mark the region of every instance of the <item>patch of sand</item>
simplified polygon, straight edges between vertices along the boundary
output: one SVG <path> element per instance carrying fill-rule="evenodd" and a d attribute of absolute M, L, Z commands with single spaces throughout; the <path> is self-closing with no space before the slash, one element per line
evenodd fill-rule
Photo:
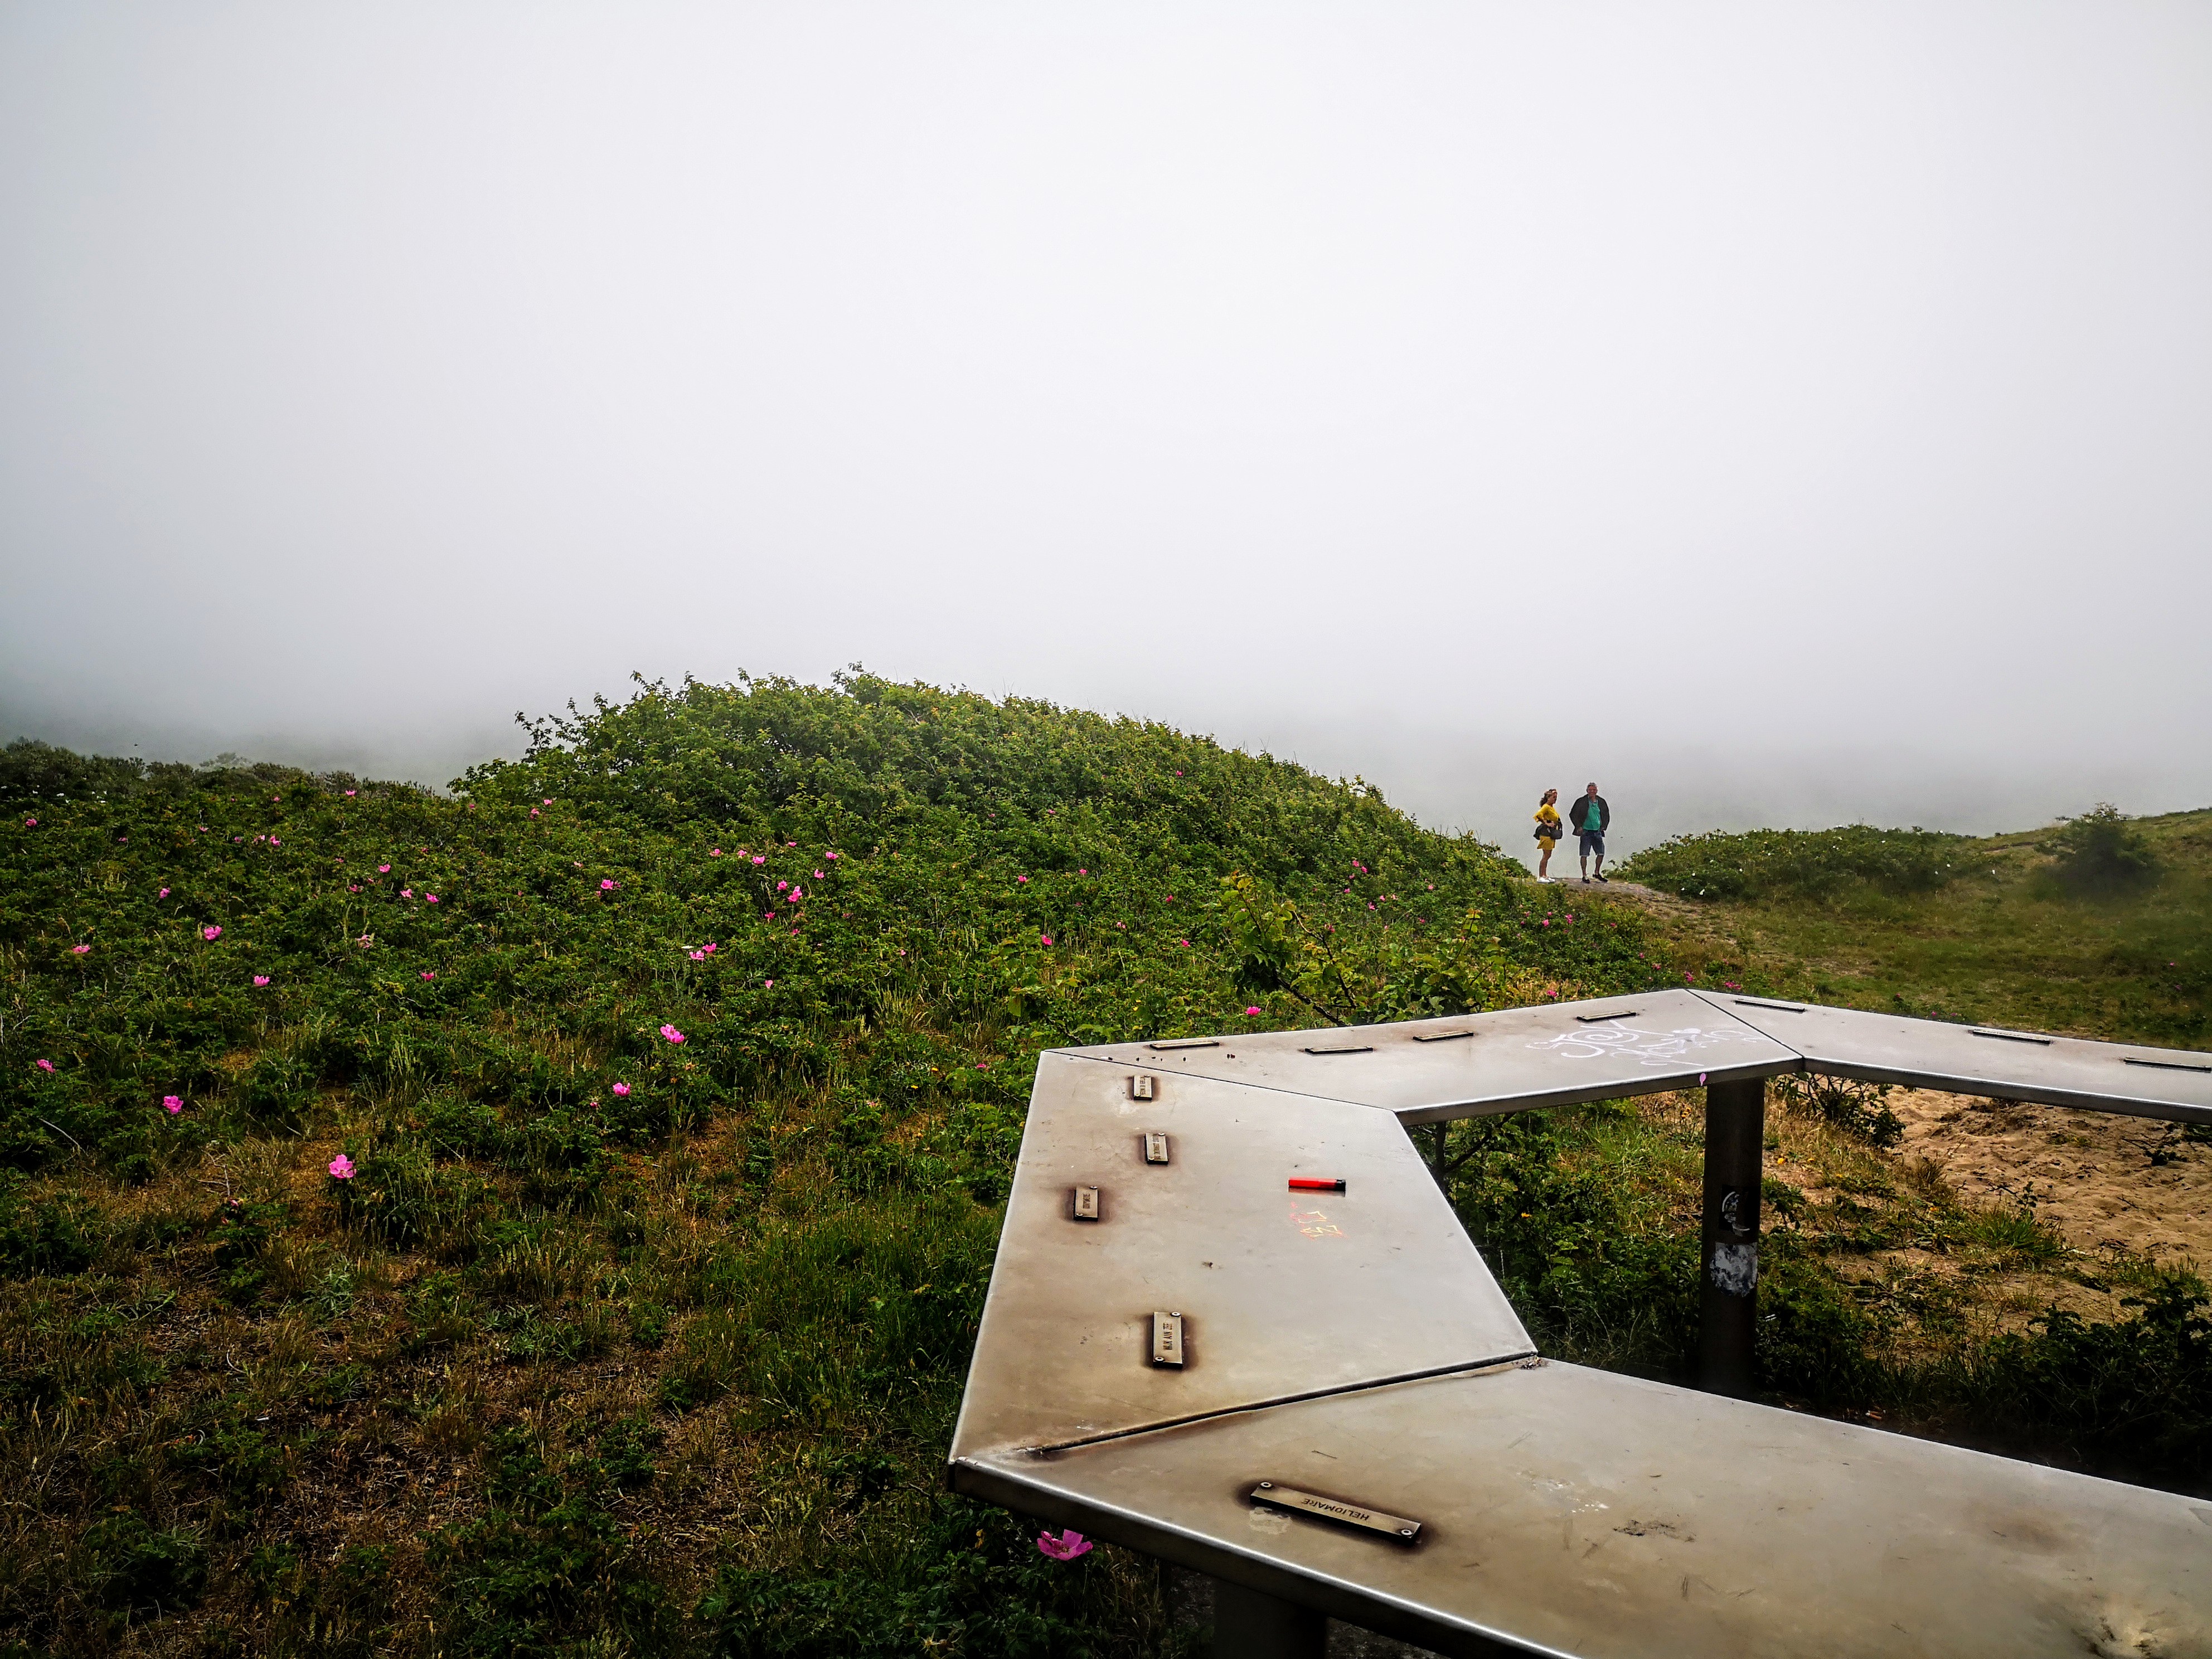
<path fill-rule="evenodd" d="M 1890 1097 L 1891 1108 L 1906 1126 L 1899 1156 L 1926 1159 L 1964 1199 L 1986 1205 L 2017 1204 L 2032 1194 L 2038 1218 L 2080 1250 L 2121 1249 L 2154 1260 L 2163 1267 L 2212 1263 L 2212 1146 L 2182 1146 L 2161 1122 L 2099 1113 L 1923 1091 L 1898 1091 Z M 2161 1148 L 2170 1162 L 2153 1163 Z"/>

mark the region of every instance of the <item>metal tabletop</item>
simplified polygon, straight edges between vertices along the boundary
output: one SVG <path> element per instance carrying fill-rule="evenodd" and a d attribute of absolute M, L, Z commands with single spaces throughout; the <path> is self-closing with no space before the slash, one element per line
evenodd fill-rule
<path fill-rule="evenodd" d="M 1801 1068 L 1796 1050 L 1688 990 L 1663 990 L 1638 995 L 1507 1010 L 1427 1021 L 1120 1044 L 1066 1051 L 1164 1073 L 1206 1077 L 1383 1109 L 1409 1124 L 1607 1098 L 1765 1076 Z"/>
<path fill-rule="evenodd" d="M 1638 1659 L 1812 1659 L 1857 1654 L 2212 1657 L 2212 1504 L 1600 1371 L 1543 1363 L 1404 1132 L 1409 1123 L 1809 1070 L 2175 1119 L 2212 1121 L 2212 1057 L 1741 998 L 1663 993 L 1406 1024 L 1118 1045 L 1043 1055 L 951 1458 L 958 1489 L 1449 1653 L 1540 1652 Z M 1291 1181 L 1344 1182 L 1341 1191 L 1294 1191 Z"/>
<path fill-rule="evenodd" d="M 1042 1058 L 956 1436 L 954 1453 L 1065 1443 L 1332 1389 L 1485 1363 L 1534 1352 L 1528 1334 L 1402 1132 L 1389 1117 L 1370 1109 L 1188 1077 L 1163 1077 L 1151 1102 L 1130 1097 L 1130 1069 L 1055 1053 Z M 1182 1316 L 1185 1351 L 1179 1369 L 1152 1364 L 1152 1316 L 1161 1311 Z M 1098 1219 L 1077 1220 L 1073 1197 L 1078 1186 L 1097 1190 Z M 1290 1178 L 1344 1180 L 1344 1193 L 1291 1192 Z M 1166 1164 L 1147 1164 L 1141 1143 L 1147 1131 L 1167 1135 Z"/>
<path fill-rule="evenodd" d="M 2170 1495 L 1579 1367 L 1547 1364 L 1337 1395 L 1043 1456 L 1002 1454 L 956 1463 L 952 1479 L 963 1491 L 1449 1654 L 1557 1653 L 1596 1659 L 1826 1659 L 1877 1654 L 1914 1659 L 2179 1656 L 2212 1653 L 2212 1507 Z M 1419 1522 L 1415 1542 L 1253 1502 L 1261 1480 Z"/>
<path fill-rule="evenodd" d="M 1766 999 L 1705 993 L 1701 997 L 1718 1011 L 1753 1027 L 1802 1055 L 1809 1071 L 1852 1079 L 2185 1121 L 2212 1121 L 2212 1054 L 2090 1041 L 1990 1026 L 1973 1026 Z"/>

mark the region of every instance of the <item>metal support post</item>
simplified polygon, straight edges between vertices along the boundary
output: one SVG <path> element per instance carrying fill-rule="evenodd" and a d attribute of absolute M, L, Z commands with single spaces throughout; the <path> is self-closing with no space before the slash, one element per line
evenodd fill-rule
<path fill-rule="evenodd" d="M 1323 1613 L 1223 1581 L 1215 1581 L 1213 1659 L 1325 1659 L 1328 1619 Z"/>
<path fill-rule="evenodd" d="M 1765 1080 L 1754 1079 L 1711 1085 L 1706 1091 L 1701 1267 L 1701 1304 L 1698 1368 L 1700 1386 L 1709 1391 L 1741 1398 L 1753 1393 L 1759 1210 L 1764 1146 Z"/>

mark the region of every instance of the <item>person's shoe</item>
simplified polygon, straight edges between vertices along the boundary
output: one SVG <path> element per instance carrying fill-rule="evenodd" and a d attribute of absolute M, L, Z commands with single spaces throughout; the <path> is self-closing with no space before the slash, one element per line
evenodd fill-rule
<path fill-rule="evenodd" d="M 1585 875 L 1581 878 L 1582 884 L 1588 884 L 1590 879 L 1589 876 Z"/>
<path fill-rule="evenodd" d="M 1609 878 L 1604 877 L 1601 872 L 1594 878 L 1599 882 L 1609 884 Z"/>

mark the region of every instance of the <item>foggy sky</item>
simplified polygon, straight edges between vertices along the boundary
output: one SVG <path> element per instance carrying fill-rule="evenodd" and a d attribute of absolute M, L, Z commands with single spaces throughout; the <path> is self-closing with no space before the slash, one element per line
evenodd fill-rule
<path fill-rule="evenodd" d="M 0 734 L 195 760 L 222 750 L 436 781 L 517 742 L 511 714 L 625 690 L 629 675 L 875 672 L 1145 715 L 1372 781 L 1439 828 L 1472 827 L 1521 853 L 1537 792 L 1601 782 L 1624 850 L 1680 830 L 1858 819 L 1983 830 L 2028 825 L 2109 797 L 2139 812 L 2211 804 L 2212 9 L 2188 3 L 1054 5 L 130 5 L 15 0 L 0 23 Z"/>

